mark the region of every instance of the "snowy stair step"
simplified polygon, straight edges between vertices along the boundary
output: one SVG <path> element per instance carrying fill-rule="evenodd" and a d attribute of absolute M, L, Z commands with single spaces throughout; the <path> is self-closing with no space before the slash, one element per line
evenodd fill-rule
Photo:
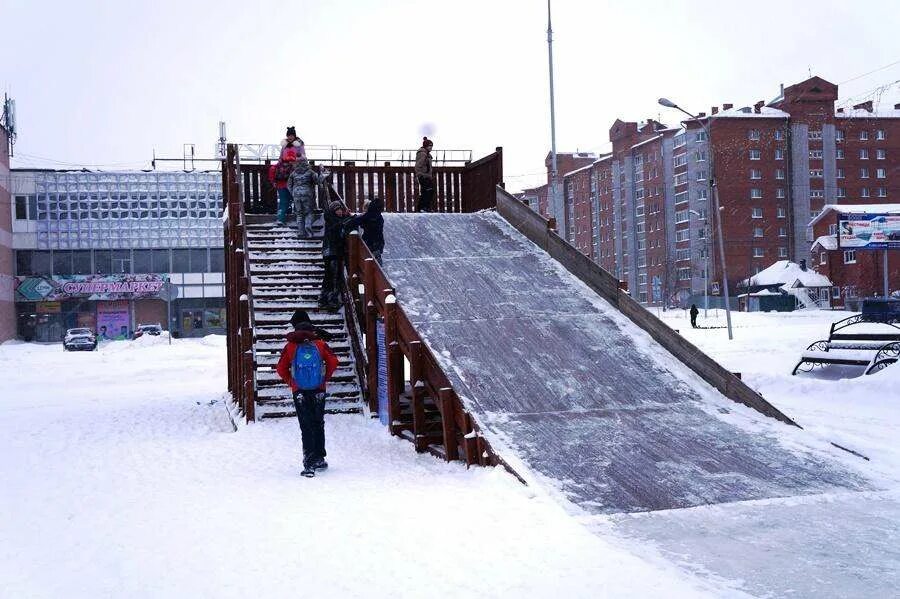
<path fill-rule="evenodd" d="M 309 299 L 303 300 L 304 299 L 288 301 L 259 299 L 254 299 L 254 309 L 260 309 L 270 311 L 287 311 L 291 313 L 298 309 L 309 310 L 318 308 L 318 302 L 317 297 L 310 297 Z"/>
<path fill-rule="evenodd" d="M 255 362 L 258 367 L 276 367 L 280 357 L 280 352 L 266 353 L 257 353 L 255 357 Z M 335 352 L 338 358 L 338 366 L 352 366 L 354 363 L 348 352 Z"/>
<path fill-rule="evenodd" d="M 276 351 L 280 352 L 284 346 L 284 341 L 257 341 L 254 345 L 255 351 L 259 352 L 272 351 Z M 336 353 L 341 352 L 350 352 L 350 342 L 346 341 L 333 341 L 328 343 L 329 347 Z"/>
<path fill-rule="evenodd" d="M 288 287 L 278 286 L 264 287 L 260 286 L 259 288 L 254 287 L 253 292 L 254 299 L 260 298 L 271 299 L 291 299 L 299 297 L 313 297 L 317 298 L 321 291 L 321 286 L 311 286 L 305 287 Z"/>
<path fill-rule="evenodd" d="M 256 408 L 257 417 L 263 419 L 286 418 L 295 418 L 296 414 L 291 403 L 290 408 L 278 406 L 270 406 L 258 405 Z M 326 414 L 350 414 L 362 412 L 362 406 L 360 402 L 355 402 L 348 401 L 342 402 L 326 403 L 325 410 Z"/>
<path fill-rule="evenodd" d="M 250 262 L 250 268 L 251 276 L 254 274 L 264 274 L 268 273 L 272 274 L 285 273 L 320 274 L 324 274 L 324 268 L 321 263 L 290 261 L 282 261 L 278 262 Z"/>
<path fill-rule="evenodd" d="M 262 400 L 292 398 L 291 388 L 284 384 L 263 387 L 257 390 L 258 403 Z M 328 396 L 335 398 L 358 397 L 360 393 L 359 387 L 355 382 L 351 383 L 339 383 L 327 384 L 327 390 Z"/>
<path fill-rule="evenodd" d="M 281 325 L 289 323 L 292 314 L 288 311 L 258 311 L 254 310 L 254 319 L 257 324 L 275 325 L 277 324 Z M 316 312 L 308 311 L 311 320 L 314 324 L 321 323 L 332 323 L 343 322 L 343 314 L 339 312 Z M 315 306 L 316 310 L 319 307 Z"/>
<path fill-rule="evenodd" d="M 264 262 L 297 261 L 302 263 L 315 262 L 322 262 L 322 254 L 320 250 L 301 251 L 288 249 L 286 250 L 277 249 L 269 250 L 255 250 L 251 249 L 249 252 L 249 258 L 251 262 Z"/>
<path fill-rule="evenodd" d="M 296 285 L 304 285 L 317 286 L 321 287 L 323 280 L 323 276 L 307 275 L 300 276 L 280 275 L 251 275 L 251 283 L 255 289 L 258 287 Z"/>
<path fill-rule="evenodd" d="M 275 370 L 259 370 L 256 374 L 257 383 L 261 385 L 279 385 L 283 384 L 279 375 Z M 354 368 L 349 366 L 344 366 L 336 369 L 331 380 L 337 383 L 355 382 L 356 373 Z"/>

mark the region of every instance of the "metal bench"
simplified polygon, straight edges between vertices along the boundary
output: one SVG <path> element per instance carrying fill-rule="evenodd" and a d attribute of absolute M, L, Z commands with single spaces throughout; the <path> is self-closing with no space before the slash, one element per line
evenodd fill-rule
<path fill-rule="evenodd" d="M 877 372 L 897 361 L 900 356 L 900 329 L 893 320 L 877 318 L 873 319 L 861 313 L 831 324 L 828 339 L 816 341 L 809 345 L 792 372 L 793 376 L 799 371 L 808 372 L 817 367 L 823 367 L 830 364 L 860 366 L 865 367 L 865 375 Z M 884 333 L 860 332 L 838 332 L 860 323 L 876 323 L 893 327 L 898 332 Z"/>

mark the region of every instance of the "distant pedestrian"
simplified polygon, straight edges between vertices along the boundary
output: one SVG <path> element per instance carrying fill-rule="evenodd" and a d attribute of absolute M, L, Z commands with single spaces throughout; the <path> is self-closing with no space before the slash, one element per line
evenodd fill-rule
<path fill-rule="evenodd" d="M 278 199 L 277 210 L 277 221 L 281 224 L 285 224 L 292 199 L 291 191 L 288 187 L 288 180 L 294 167 L 294 163 L 297 158 L 297 151 L 293 148 L 287 148 L 281 155 L 277 163 L 271 166 L 269 170 L 269 181 L 275 187 Z"/>
<path fill-rule="evenodd" d="M 420 195 L 416 211 L 419 212 L 432 212 L 435 192 L 434 177 L 431 153 L 433 142 L 426 137 L 423 137 L 423 142 L 416 155 L 415 169 L 415 173 L 420 189 Z"/>
<path fill-rule="evenodd" d="M 327 343 L 318 336 L 305 311 L 297 310 L 291 320 L 294 330 L 288 333 L 276 370 L 280 378 L 290 387 L 301 432 L 303 458 L 301 476 L 314 477 L 317 470 L 327 469 L 324 422 L 326 387 L 338 365 L 338 359 Z"/>
<path fill-rule="evenodd" d="M 382 200 L 376 198 L 367 202 L 363 213 L 352 217 L 347 221 L 345 227 L 349 231 L 361 226 L 363 230 L 362 239 L 363 240 L 377 262 L 381 265 L 381 258 L 385 243 L 383 231 L 384 219 L 382 215 L 383 208 L 383 204 Z"/>
<path fill-rule="evenodd" d="M 344 230 L 348 220 L 346 208 L 342 202 L 337 200 L 331 202 L 325 212 L 325 227 L 322 245 L 322 252 L 325 269 L 322 290 L 318 302 L 320 307 L 327 310 L 338 310 L 341 303 L 340 298 L 343 279 L 343 261 L 345 254 Z"/>
<path fill-rule="evenodd" d="M 692 328 L 698 328 L 697 322 L 697 318 L 699 313 L 699 310 L 696 304 L 692 304 L 689 311 L 691 323 Z"/>
<path fill-rule="evenodd" d="M 287 185 L 290 190 L 294 203 L 294 209 L 297 220 L 299 238 L 313 238 L 313 231 L 312 226 L 315 219 L 316 199 L 316 187 L 327 179 L 330 174 L 327 170 L 315 171 L 305 158 L 300 158 L 294 162 L 294 167 L 288 179 Z"/>
<path fill-rule="evenodd" d="M 281 142 L 281 157 L 283 158 L 284 153 L 289 149 L 294 149 L 297 159 L 303 158 L 307 158 L 305 150 L 305 146 L 303 140 L 298 137 L 294 126 L 288 126 L 286 132 L 286 136 Z"/>

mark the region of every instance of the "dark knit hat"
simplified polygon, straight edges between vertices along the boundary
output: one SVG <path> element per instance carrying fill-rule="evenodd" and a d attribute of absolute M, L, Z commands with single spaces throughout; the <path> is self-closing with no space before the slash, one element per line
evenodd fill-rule
<path fill-rule="evenodd" d="M 328 206 L 329 210 L 332 212 L 337 212 L 337 210 L 345 208 L 342 202 L 337 200 L 333 200 L 335 201 L 330 202 Z"/>
<path fill-rule="evenodd" d="M 432 146 L 433 146 L 433 144 L 432 140 L 428 139 L 427 137 L 423 137 L 423 147 Z"/>
<path fill-rule="evenodd" d="M 311 326 L 311 320 L 308 314 L 305 310 L 299 309 L 295 311 L 290 320 L 290 324 L 295 328 L 299 328 L 302 324 L 307 324 Z"/>
<path fill-rule="evenodd" d="M 292 136 L 297 137 L 295 126 L 288 126 L 286 132 L 286 136 Z"/>

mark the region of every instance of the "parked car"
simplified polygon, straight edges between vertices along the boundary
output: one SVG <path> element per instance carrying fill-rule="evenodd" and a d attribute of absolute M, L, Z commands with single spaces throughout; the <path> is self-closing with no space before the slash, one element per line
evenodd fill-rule
<path fill-rule="evenodd" d="M 145 334 L 149 335 L 158 336 L 162 334 L 162 330 L 161 324 L 157 323 L 158 324 L 139 324 L 135 331 L 132 338 L 137 339 Z"/>
<path fill-rule="evenodd" d="M 98 341 L 96 334 L 89 328 L 73 328 L 67 330 L 63 343 L 64 351 L 85 350 L 92 351 L 97 349 Z"/>

